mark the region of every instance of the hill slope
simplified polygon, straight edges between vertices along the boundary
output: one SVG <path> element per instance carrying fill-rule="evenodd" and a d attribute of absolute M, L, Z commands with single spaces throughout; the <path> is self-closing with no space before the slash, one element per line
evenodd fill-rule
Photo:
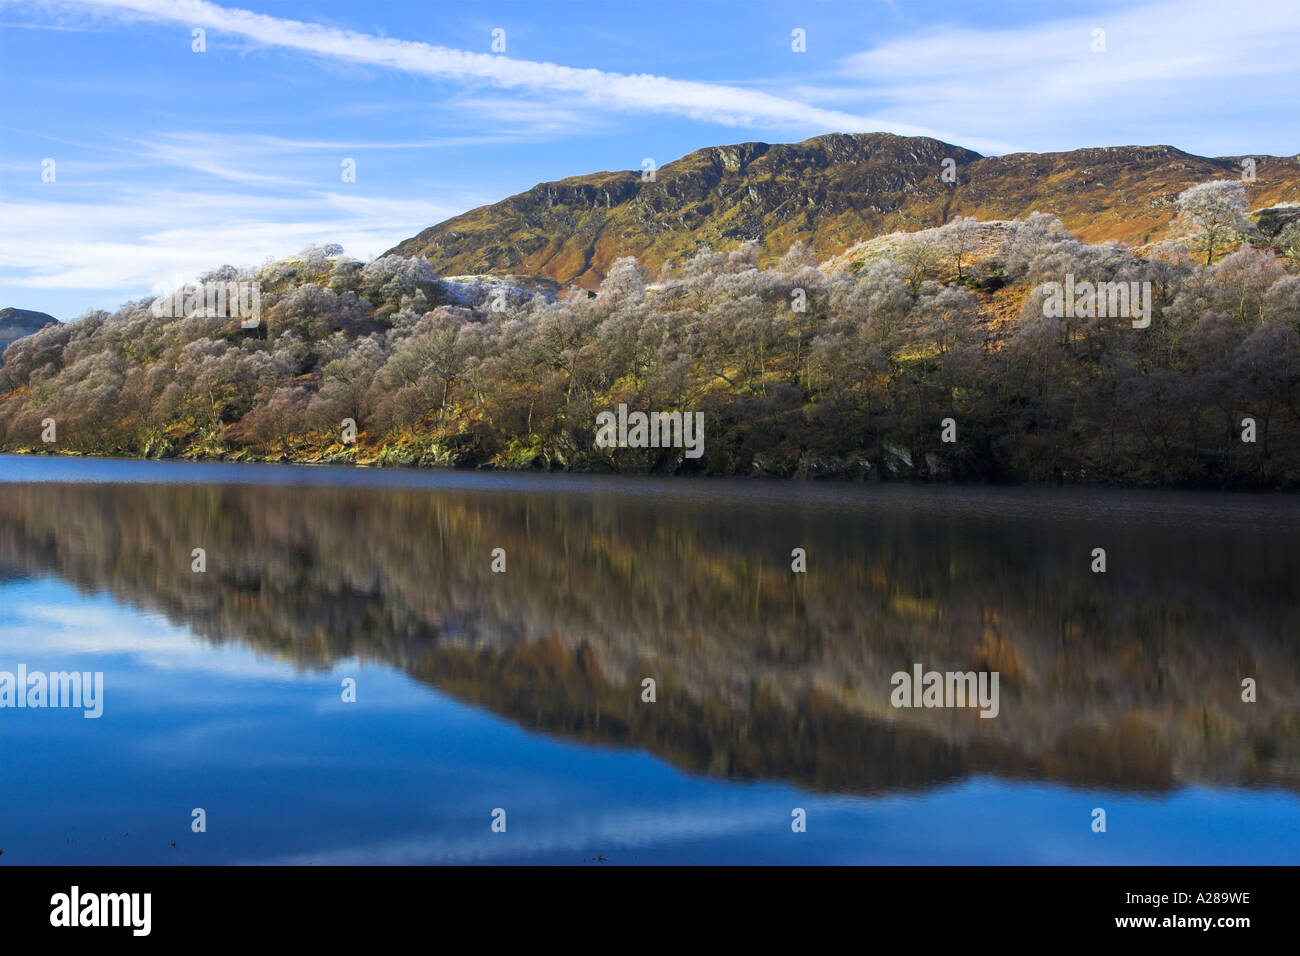
<path fill-rule="evenodd" d="M 0 310 L 0 354 L 14 341 L 36 331 L 50 324 L 57 323 L 58 320 L 46 313 L 9 307 Z"/>
<path fill-rule="evenodd" d="M 811 241 L 820 260 L 874 235 L 938 225 L 958 215 L 988 220 L 1020 218 L 1035 210 L 1053 214 L 1084 241 L 1115 239 L 1135 246 L 1161 238 L 1174 215 L 1173 197 L 1195 183 L 1240 176 L 1239 157 L 1204 158 L 1167 146 L 1095 148 L 1059 153 L 1020 153 L 992 158 L 930 138 L 875 134 L 829 134 L 786 146 L 750 143 L 701 149 L 658 169 L 654 181 L 643 182 L 639 171 L 601 172 L 538 185 L 525 192 L 437 224 L 392 248 L 391 253 L 429 259 L 438 273 L 515 273 L 594 288 L 616 258 L 630 254 L 651 267 L 689 255 L 703 244 L 725 250 L 748 238 L 763 241 L 765 258 L 780 256 L 797 240 Z M 1295 158 L 1257 157 L 1256 181 L 1248 185 L 1252 209 L 1300 199 L 1300 167 Z M 956 184 L 940 181 L 945 158 L 955 161 Z"/>

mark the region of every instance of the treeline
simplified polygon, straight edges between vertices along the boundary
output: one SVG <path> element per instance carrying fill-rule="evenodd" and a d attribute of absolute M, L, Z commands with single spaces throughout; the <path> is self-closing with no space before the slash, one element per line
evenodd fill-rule
<path fill-rule="evenodd" d="M 262 316 L 254 329 L 231 317 L 175 316 L 146 299 L 40 331 L 9 346 L 0 369 L 0 447 L 11 450 L 156 457 L 193 457 L 708 474 L 1049 481 L 1285 488 L 1300 486 L 1300 280 L 1290 260 L 1257 241 L 1217 258 L 1165 243 L 1140 256 L 1120 245 L 1080 243 L 1050 216 L 1035 214 L 1021 222 L 959 225 L 899 238 L 873 254 L 824 271 L 802 245 L 764 269 L 752 244 L 728 253 L 707 251 L 651 276 L 632 259 L 618 260 L 596 294 L 574 289 L 560 295 L 511 283 L 450 281 L 435 275 L 427 261 L 389 256 L 363 264 L 328 246 L 246 273 L 226 266 L 203 281 L 258 281 Z M 687 460 L 680 449 L 596 448 L 595 415 L 622 403 L 635 410 L 704 412 L 705 455 Z M 1130 317 L 1045 317 L 1043 286 L 1069 276 L 1078 282 L 1150 282 L 1151 323 L 1136 329 Z M 356 422 L 356 442 L 345 440 L 343 420 Z M 42 441 L 48 418 L 56 423 L 56 441 Z"/>

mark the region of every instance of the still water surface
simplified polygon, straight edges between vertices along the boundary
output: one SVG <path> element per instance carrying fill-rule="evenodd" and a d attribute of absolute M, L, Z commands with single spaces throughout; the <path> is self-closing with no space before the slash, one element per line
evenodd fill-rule
<path fill-rule="evenodd" d="M 90 720 L 74 709 L 0 709 L 0 863 L 435 863 L 439 862 L 1048 863 L 1300 863 L 1300 510 L 1294 497 L 1167 492 L 939 487 L 392 471 L 0 457 L 0 670 L 103 672 L 103 716 Z M 997 670 L 1000 712 L 891 707 L 891 675 L 919 663 L 930 670 Z M 807 573 L 791 573 L 792 549 L 806 549 Z M 1091 573 L 1094 548 L 1106 549 L 1107 573 Z M 1257 702 L 1240 700 L 1245 677 L 1257 680 Z M 493 809 L 506 810 L 506 833 L 491 832 Z M 806 811 L 807 832 L 791 832 L 793 809 Z M 1093 809 L 1106 810 L 1106 833 L 1092 832 Z M 206 811 L 206 833 L 191 831 L 193 809 Z M 506 573 L 491 571 L 495 548 L 505 549 Z M 192 571 L 194 548 L 205 549 L 206 573 Z M 656 701 L 642 702 L 645 677 L 656 680 Z"/>

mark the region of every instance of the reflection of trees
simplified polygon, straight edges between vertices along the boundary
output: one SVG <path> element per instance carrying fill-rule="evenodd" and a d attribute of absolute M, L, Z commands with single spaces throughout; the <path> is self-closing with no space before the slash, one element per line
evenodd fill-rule
<path fill-rule="evenodd" d="M 691 770 L 849 790 L 924 786 L 979 771 L 1092 785 L 1164 788 L 1188 781 L 1296 784 L 1300 777 L 1300 656 L 1293 640 L 1300 613 L 1292 579 L 1293 536 L 1286 530 L 1107 526 L 1111 573 L 1096 577 L 1085 570 L 1099 527 L 1065 520 L 998 521 L 903 510 L 847 513 L 826 508 L 567 495 L 258 486 L 0 485 L 0 568 L 49 573 L 161 613 L 214 642 L 238 641 L 313 668 L 350 655 L 393 664 L 427 683 L 539 729 L 595 742 L 643 747 Z M 991 668 L 1002 674 L 1001 717 L 982 721 L 974 711 L 895 710 L 888 705 L 889 675 L 916 662 L 937 670 Z M 809 574 L 791 575 L 788 554 L 795 544 L 809 549 Z M 1259 703 L 1240 703 L 1241 677 L 1260 680 Z M 498 546 L 508 552 L 509 573 L 491 574 L 488 554 Z M 657 678 L 659 702 L 641 703 L 640 680 Z M 208 574 L 190 572 L 190 550 L 207 550 Z"/>

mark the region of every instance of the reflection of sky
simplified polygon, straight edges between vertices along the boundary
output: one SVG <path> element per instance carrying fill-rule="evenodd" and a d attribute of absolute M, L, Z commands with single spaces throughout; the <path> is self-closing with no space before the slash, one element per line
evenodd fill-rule
<path fill-rule="evenodd" d="M 512 723 L 439 694 L 386 667 L 343 661 L 328 672 L 300 672 L 292 665 L 238 646 L 214 647 L 155 615 L 139 613 L 102 596 L 88 597 L 53 579 L 0 583 L 0 669 L 104 671 L 105 711 L 100 720 L 85 720 L 79 710 L 0 710 L 0 845 L 5 863 L 298 863 L 577 862 L 601 854 L 612 862 L 861 863 L 1051 863 L 1294 864 L 1300 862 L 1300 800 L 1283 792 L 1187 790 L 1157 799 L 979 778 L 919 795 L 867 799 L 816 796 L 777 784 L 740 784 L 685 774 L 643 753 L 569 743 L 520 729 Z M 342 703 L 339 682 L 348 675 L 358 679 L 358 702 Z M 1099 805 L 1108 811 L 1108 833 L 1092 834 L 1090 811 Z M 808 832 L 792 834 L 789 813 L 796 806 L 808 811 Z M 208 833 L 190 833 L 190 810 L 207 810 Z M 507 833 L 489 832 L 494 807 L 507 809 Z"/>

